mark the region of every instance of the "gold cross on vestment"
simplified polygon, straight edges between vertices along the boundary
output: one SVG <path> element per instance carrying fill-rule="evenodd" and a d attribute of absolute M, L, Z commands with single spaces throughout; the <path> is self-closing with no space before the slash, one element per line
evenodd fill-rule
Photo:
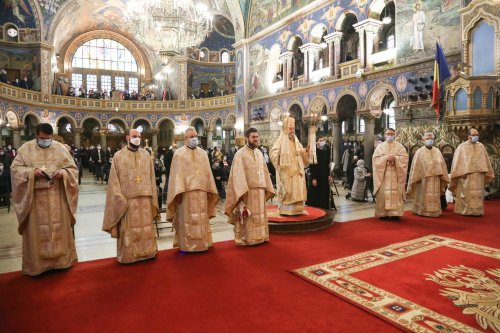
<path fill-rule="evenodd" d="M 42 171 L 45 172 L 46 172 L 47 168 L 44 164 L 41 168 Z"/>
<path fill-rule="evenodd" d="M 141 177 L 137 175 L 134 180 L 135 180 L 135 182 L 139 184 L 142 180 L 142 178 Z"/>

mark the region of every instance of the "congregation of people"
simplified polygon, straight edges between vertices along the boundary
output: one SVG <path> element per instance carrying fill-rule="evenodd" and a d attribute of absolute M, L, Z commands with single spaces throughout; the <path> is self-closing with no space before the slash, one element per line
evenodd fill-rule
<path fill-rule="evenodd" d="M 278 198 L 280 215 L 302 215 L 307 205 L 328 210 L 335 207 L 332 194 L 335 172 L 345 171 L 343 179 L 353 200 L 366 201 L 368 190 L 375 202 L 375 216 L 384 219 L 400 219 L 407 197 L 413 199 L 412 213 L 428 217 L 439 217 L 442 213 L 442 198 L 447 188 L 455 197 L 455 214 L 480 216 L 484 214 L 483 190 L 494 177 L 490 161 L 475 129 L 469 129 L 469 138 L 456 149 L 450 174 L 439 148 L 434 147 L 434 134 L 423 134 L 423 146 L 416 152 L 408 172 L 408 154 L 404 146 L 397 142 L 395 129 L 388 128 L 384 134 L 385 140 L 377 142 L 372 159 L 373 171 L 366 168 L 361 144 L 345 144 L 341 167 L 332 168 L 332 150 L 324 137 L 318 137 L 315 145 L 303 147 L 295 135 L 295 120 L 290 117 L 285 120 L 282 133 L 272 147 L 260 146 L 258 130 L 250 128 L 245 132 L 246 145 L 232 148 L 228 152 L 217 146 L 202 150 L 196 129 L 192 127 L 185 129 L 183 146 L 160 147 L 155 153 L 148 146 L 144 147 L 140 130 L 130 130 L 121 149 L 104 148 L 99 145 L 79 148 L 62 144 L 52 139 L 53 129 L 47 122 L 36 126 L 36 139 L 23 144 L 17 151 L 10 146 L 0 149 L 0 194 L 12 199 L 19 223 L 18 230 L 23 238 L 23 273 L 34 277 L 48 270 L 68 268 L 77 260 L 73 230 L 78 203 L 79 186 L 84 168 L 93 173 L 96 182 L 106 183 L 106 199 L 102 230 L 117 240 L 117 260 L 123 264 L 154 258 L 158 250 L 153 221 L 159 219 L 162 208 L 175 233 L 173 246 L 185 252 L 203 252 L 214 246 L 209 220 L 216 216 L 216 204 L 225 198 L 224 211 L 229 223 L 233 225 L 236 246 L 254 245 L 270 241 L 266 202 L 274 197 Z"/>

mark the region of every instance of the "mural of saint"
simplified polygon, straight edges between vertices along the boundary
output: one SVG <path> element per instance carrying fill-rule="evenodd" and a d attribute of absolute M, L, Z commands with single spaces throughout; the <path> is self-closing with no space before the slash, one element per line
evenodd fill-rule
<path fill-rule="evenodd" d="M 7 22 L 11 22 L 15 24 L 19 27 L 23 27 L 36 28 L 33 15 L 28 0 L 0 0 L 0 7 L 2 13 L 0 21 L 0 26 Z"/>
<path fill-rule="evenodd" d="M 417 51 L 419 50 L 424 51 L 423 32 L 425 27 L 426 21 L 426 16 L 423 10 L 421 10 L 421 6 L 418 2 L 415 6 L 415 11 L 413 15 L 412 21 L 413 27 L 413 36 L 411 42 L 412 42 L 413 50 Z"/>

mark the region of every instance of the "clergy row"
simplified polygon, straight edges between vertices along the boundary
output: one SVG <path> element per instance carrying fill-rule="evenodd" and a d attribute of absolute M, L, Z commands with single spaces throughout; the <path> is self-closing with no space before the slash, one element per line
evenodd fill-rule
<path fill-rule="evenodd" d="M 456 214 L 479 216 L 484 215 L 484 190 L 486 185 L 494 179 L 494 173 L 486 149 L 479 141 L 479 135 L 477 129 L 469 129 L 468 134 L 468 140 L 459 145 L 455 152 L 451 168 L 451 174 L 448 175 L 447 167 L 441 152 L 438 148 L 434 147 L 434 135 L 426 132 L 423 137 L 424 146 L 417 150 L 413 158 L 408 180 L 407 179 L 408 155 L 403 145 L 395 141 L 395 129 L 386 129 L 385 134 L 385 141 L 377 146 L 372 157 L 373 167 L 374 192 L 376 197 L 376 205 L 375 216 L 382 218 L 398 218 L 403 215 L 405 197 L 413 198 L 413 214 L 430 217 L 438 217 L 442 214 L 441 197 L 448 187 L 455 198 L 455 206 L 454 210 Z M 407 181 L 407 191 L 404 190 Z"/>
<path fill-rule="evenodd" d="M 13 203 L 19 223 L 18 231 L 23 237 L 22 273 L 32 276 L 38 275 L 48 270 L 69 268 L 77 259 L 73 230 L 78 201 L 78 170 L 68 149 L 62 144 L 52 140 L 53 129 L 50 124 L 43 123 L 36 126 L 36 139 L 23 144 L 12 164 Z M 115 153 L 109 177 L 103 225 L 102 229 L 117 239 L 117 260 L 121 263 L 130 263 L 151 258 L 156 255 L 157 249 L 153 220 L 159 218 L 158 197 L 153 162 L 149 154 L 141 147 L 141 133 L 133 128 L 127 135 L 127 146 Z M 175 230 L 174 246 L 189 252 L 205 251 L 213 245 L 209 219 L 215 216 L 215 207 L 219 198 L 207 155 L 198 145 L 196 129 L 190 126 L 185 132 L 185 145 L 174 154 L 168 184 L 167 207 L 167 219 L 172 222 Z M 251 128 L 246 132 L 247 144 L 235 154 L 229 179 L 225 207 L 228 222 L 234 225 L 235 243 L 241 246 L 258 244 L 269 240 L 269 234 L 265 201 L 274 196 L 274 189 L 262 153 L 258 149 L 259 137 L 256 129 Z"/>

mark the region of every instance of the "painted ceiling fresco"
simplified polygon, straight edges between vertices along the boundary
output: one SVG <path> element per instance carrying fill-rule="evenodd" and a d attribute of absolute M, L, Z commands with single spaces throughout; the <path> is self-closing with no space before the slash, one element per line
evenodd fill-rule
<path fill-rule="evenodd" d="M 310 3 L 314 2 L 314 0 L 248 0 L 251 1 L 248 23 L 248 36 L 251 36 L 292 13 Z M 366 2 L 366 0 L 357 0 L 360 1 Z"/>

